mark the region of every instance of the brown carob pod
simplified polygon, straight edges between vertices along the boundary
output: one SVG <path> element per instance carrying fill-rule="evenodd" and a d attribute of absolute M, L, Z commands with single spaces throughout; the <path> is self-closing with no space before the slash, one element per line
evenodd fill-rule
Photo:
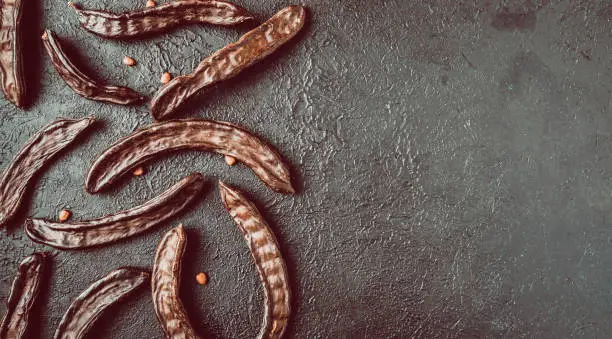
<path fill-rule="evenodd" d="M 77 339 L 84 338 L 88 331 L 106 308 L 119 301 L 149 281 L 150 273 L 137 268 L 127 267 L 122 267 L 111 272 L 103 278 L 95 282 L 84 291 L 72 302 L 59 324 L 53 339 Z"/>
<path fill-rule="evenodd" d="M 162 238 L 157 248 L 154 261 L 151 281 L 153 301 L 156 314 L 167 339 L 176 338 L 192 339 L 199 338 L 191 325 L 179 296 L 180 279 L 181 269 L 181 262 L 186 243 L 185 230 L 181 224 L 166 233 Z"/>
<path fill-rule="evenodd" d="M 22 18 L 23 7 L 22 0 L 3 0 L 0 7 L 1 22 L 0 29 L 0 78 L 2 85 L 2 89 L 6 98 L 18 107 L 22 107 L 24 104 L 26 91 L 23 55 L 22 28 L 23 25 Z"/>
<path fill-rule="evenodd" d="M 220 181 L 220 193 L 223 203 L 246 240 L 251 254 L 255 262 L 264 291 L 264 316 L 258 338 L 281 338 L 286 330 L 291 309 L 290 301 L 291 297 L 287 268 L 275 236 L 254 204 L 238 191 Z"/>
<path fill-rule="evenodd" d="M 28 328 L 30 312 L 33 307 L 38 295 L 44 270 L 45 263 L 47 254 L 43 253 L 34 253 L 23 260 L 20 264 L 17 275 L 14 280 L 7 300 L 7 312 L 2 320 L 0 327 L 0 338 L 9 338 L 13 339 L 25 338 L 26 332 Z"/>
<path fill-rule="evenodd" d="M 238 41 L 223 48 L 203 60 L 191 74 L 177 77 L 173 79 L 161 88 L 155 95 L 151 101 L 151 113 L 156 120 L 165 120 L 197 93 L 206 88 L 218 82 L 232 78 L 247 68 L 271 54 L 297 34 L 304 25 L 306 16 L 306 9 L 300 6 L 290 6 L 280 11 L 267 21 L 258 27 L 242 36 Z"/>
<path fill-rule="evenodd" d="M 150 160 L 168 153 L 183 150 L 190 150 L 209 151 L 232 156 L 253 170 L 260 180 L 274 190 L 283 193 L 296 193 L 291 184 L 289 168 L 283 161 L 277 151 L 259 138 L 242 128 L 226 122 L 198 119 L 186 119 L 155 123 L 139 130 L 117 141 L 100 155 L 92 165 L 87 176 L 85 186 L 86 190 L 91 193 L 96 193 L 107 187 L 126 174 Z"/>
<path fill-rule="evenodd" d="M 45 127 L 30 138 L 28 142 L 24 145 L 19 153 L 5 169 L 0 178 L 0 227 L 5 225 L 7 221 L 14 217 L 20 206 L 27 189 L 41 168 L 48 164 L 54 157 L 73 142 L 78 136 L 92 125 L 94 121 L 94 117 L 90 117 L 77 120 L 67 119 L 58 120 Z"/>
<path fill-rule="evenodd" d="M 196 24 L 210 24 L 227 26 L 239 24 L 254 18 L 243 8 L 226 1 L 198 0 L 180 0 L 123 13 L 112 13 L 107 11 L 82 9 L 77 5 L 73 5 L 83 28 L 92 33 L 104 38 L 121 39 L 141 37 L 168 30 L 181 25 Z"/>
<path fill-rule="evenodd" d="M 62 249 L 81 249 L 110 243 L 133 236 L 146 231 L 174 217 L 183 211 L 195 201 L 200 198 L 205 184 L 204 178 L 198 173 L 193 173 L 180 181 L 158 196 L 137 207 L 100 218 L 86 221 L 68 222 L 55 222 L 43 219 L 27 219 L 25 225 L 26 233 L 33 241 Z"/>
<path fill-rule="evenodd" d="M 65 53 L 53 32 L 47 29 L 42 36 L 43 44 L 48 54 L 55 69 L 68 86 L 78 94 L 88 99 L 115 104 L 126 105 L 138 104 L 145 100 L 144 96 L 130 88 L 126 87 L 106 85 L 97 81 L 77 68 Z"/>

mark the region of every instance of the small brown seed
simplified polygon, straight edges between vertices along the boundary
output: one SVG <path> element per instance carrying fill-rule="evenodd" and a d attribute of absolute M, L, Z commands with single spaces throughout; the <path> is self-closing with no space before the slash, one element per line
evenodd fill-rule
<path fill-rule="evenodd" d="M 229 166 L 233 166 L 236 162 L 236 159 L 234 157 L 227 155 L 225 155 L 225 161 Z"/>
<path fill-rule="evenodd" d="M 197 281 L 200 285 L 204 285 L 207 284 L 208 280 L 207 275 L 205 273 L 201 272 L 195 276 Z"/>
<path fill-rule="evenodd" d="M 71 2 L 67 2 L 67 5 L 71 7 L 75 8 L 75 4 L 74 3 L 70 1 Z"/>
<path fill-rule="evenodd" d="M 156 6 L 156 3 L 155 2 L 151 0 L 147 0 L 146 5 L 147 8 L 151 8 Z"/>
<path fill-rule="evenodd" d="M 133 175 L 136 176 L 142 176 L 144 173 L 144 169 L 141 167 L 136 168 L 133 172 Z"/>
<path fill-rule="evenodd" d="M 71 212 L 68 210 L 65 209 L 60 211 L 58 218 L 60 222 L 63 222 L 67 220 L 71 217 Z"/>
<path fill-rule="evenodd" d="M 132 66 L 136 64 L 136 62 L 133 58 L 126 56 L 123 59 L 123 64 L 127 65 L 128 66 Z"/>
<path fill-rule="evenodd" d="M 168 72 L 164 72 L 162 75 L 160 80 L 162 84 L 166 84 L 172 79 L 172 75 Z"/>

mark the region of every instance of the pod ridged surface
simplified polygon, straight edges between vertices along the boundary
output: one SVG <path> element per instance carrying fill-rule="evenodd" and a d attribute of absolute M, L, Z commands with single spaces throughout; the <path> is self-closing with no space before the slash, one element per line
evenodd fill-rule
<path fill-rule="evenodd" d="M 23 54 L 22 32 L 23 21 L 22 23 L 23 0 L 3 0 L 0 7 L 1 24 L 0 29 L 0 79 L 5 97 L 18 107 L 24 106 L 26 91 Z"/>
<path fill-rule="evenodd" d="M 219 186 L 221 198 L 226 208 L 243 235 L 246 241 L 257 268 L 264 291 L 264 316 L 258 338 L 280 338 L 285 333 L 291 311 L 291 295 L 287 268 L 274 233 L 267 224 L 254 204 L 246 198 L 243 194 L 220 181 Z"/>
<path fill-rule="evenodd" d="M 0 338 L 25 338 L 29 323 L 29 316 L 39 293 L 42 278 L 44 271 L 44 267 L 47 255 L 44 253 L 34 253 L 23 260 L 20 264 L 17 275 L 14 280 L 7 301 L 7 312 L 3 318 L 0 327 Z"/>
<path fill-rule="evenodd" d="M 296 193 L 291 183 L 289 169 L 276 150 L 259 138 L 242 128 L 226 122 L 198 119 L 185 119 L 156 123 L 139 130 L 117 141 L 100 155 L 92 165 L 87 176 L 85 186 L 86 190 L 91 193 L 96 193 L 115 182 L 122 176 L 152 159 L 170 152 L 182 150 L 192 150 L 209 151 L 231 156 L 237 159 L 253 170 L 260 180 L 272 189 L 282 193 Z"/>
<path fill-rule="evenodd" d="M 103 278 L 95 282 L 79 295 L 71 304 L 60 322 L 54 336 L 54 339 L 77 339 L 84 338 L 88 331 L 94 323 L 107 308 L 124 298 L 135 290 L 150 280 L 150 273 L 140 269 L 129 267 L 122 267 L 111 272 Z"/>
<path fill-rule="evenodd" d="M 194 339 L 199 338 L 190 323 L 187 315 L 179 296 L 179 292 L 181 268 L 181 262 L 185 249 L 186 241 L 185 230 L 181 224 L 166 233 L 162 238 L 157 248 L 154 261 L 151 283 L 154 308 L 159 322 L 165 334 L 166 338 L 177 338 Z"/>
<path fill-rule="evenodd" d="M 13 218 L 20 207 L 26 191 L 41 169 L 45 166 L 59 153 L 68 146 L 87 129 L 94 123 L 93 117 L 80 119 L 64 119 L 58 120 L 46 126 L 30 138 L 3 172 L 0 181 L 0 227 L 5 225 L 7 221 Z"/>
<path fill-rule="evenodd" d="M 255 29 L 244 34 L 237 42 L 224 47 L 202 61 L 191 74 L 177 77 L 161 88 L 151 100 L 151 113 L 156 120 L 165 120 L 198 92 L 218 82 L 232 78 L 247 68 L 265 58 L 291 39 L 301 30 L 304 25 L 306 17 L 306 8 L 299 6 L 290 6 L 281 10 L 268 20 Z"/>
<path fill-rule="evenodd" d="M 78 94 L 88 99 L 104 102 L 123 105 L 130 105 L 139 103 L 145 100 L 144 96 L 130 88 L 126 87 L 102 84 L 80 70 L 70 59 L 65 53 L 61 45 L 53 32 L 47 29 L 42 36 L 43 44 L 47 52 L 56 71 L 68 86 Z"/>
<path fill-rule="evenodd" d="M 34 241 L 62 249 L 80 249 L 110 243 L 136 235 L 154 227 L 179 214 L 199 198 L 205 184 L 204 178 L 198 173 L 193 173 L 180 181 L 158 196 L 137 207 L 100 218 L 86 221 L 72 222 L 55 222 L 43 219 L 27 219 L 25 225 L 26 234 Z"/>
<path fill-rule="evenodd" d="M 164 3 L 151 8 L 141 9 L 124 13 L 112 13 L 107 11 L 82 9 L 75 5 L 74 7 L 82 27 L 92 33 L 104 38 L 119 39 L 134 38 L 168 30 L 180 25 L 194 24 L 235 25 L 253 19 L 252 15 L 248 13 L 245 9 L 226 1 L 194 0 L 183 0 Z"/>

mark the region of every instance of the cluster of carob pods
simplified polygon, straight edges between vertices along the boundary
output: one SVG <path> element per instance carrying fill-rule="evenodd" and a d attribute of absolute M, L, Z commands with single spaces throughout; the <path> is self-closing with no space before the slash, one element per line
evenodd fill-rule
<path fill-rule="evenodd" d="M 203 60 L 191 74 L 175 78 L 160 89 L 151 102 L 151 114 L 158 121 L 119 140 L 103 152 L 92 165 L 86 178 L 85 189 L 92 194 L 100 192 L 128 173 L 154 158 L 169 152 L 187 149 L 214 152 L 239 160 L 247 166 L 270 188 L 281 193 L 294 193 L 288 167 L 275 149 L 243 128 L 230 123 L 199 119 L 187 119 L 158 122 L 170 116 L 200 91 L 220 81 L 231 78 L 271 53 L 298 33 L 304 25 L 306 12 L 302 6 L 291 6 L 281 10 L 267 21 L 244 35 L 235 43 L 228 45 Z M 183 226 L 179 225 L 165 234 L 157 247 L 152 272 L 130 267 L 119 268 L 93 284 L 74 300 L 58 326 L 55 338 L 82 338 L 106 307 L 150 280 L 155 311 L 167 338 L 197 338 L 179 298 L 180 264 L 186 241 Z M 156 197 L 134 208 L 91 220 L 64 223 L 30 218 L 25 221 L 25 232 L 33 241 L 61 249 L 80 249 L 103 245 L 141 233 L 178 215 L 199 197 L 204 187 L 204 179 L 200 173 L 192 173 Z M 290 314 L 290 291 L 286 267 L 274 235 L 253 203 L 238 191 L 219 181 L 220 194 L 224 205 L 246 239 L 264 288 L 264 315 L 259 338 L 278 338 L 284 334 Z M 228 2 L 203 0 L 184 0 L 121 14 L 82 9 L 74 5 L 81 25 L 88 31 L 105 38 L 124 39 L 148 35 L 183 24 L 196 23 L 231 25 L 254 19 L 246 10 Z M 63 119 L 55 121 L 30 138 L 0 176 L 0 226 L 4 226 L 15 217 L 27 190 L 37 173 L 60 152 L 72 143 L 94 123 L 93 116 L 81 119 Z M 26 333 L 29 315 L 40 288 L 44 265 L 49 257 L 44 253 L 36 253 L 22 260 L 7 302 L 7 311 L 0 326 L 0 338 L 22 338 Z M 6 99 L 22 107 L 26 91 L 21 58 L 21 0 L 3 1 L 1 11 L 4 19 L 0 43 L 11 47 L 0 50 L 1 83 Z M 100 84 L 77 68 L 64 53 L 53 32 L 46 30 L 41 38 L 56 70 L 69 87 L 86 98 L 118 104 L 133 104 L 144 100 L 143 96 L 128 88 Z"/>

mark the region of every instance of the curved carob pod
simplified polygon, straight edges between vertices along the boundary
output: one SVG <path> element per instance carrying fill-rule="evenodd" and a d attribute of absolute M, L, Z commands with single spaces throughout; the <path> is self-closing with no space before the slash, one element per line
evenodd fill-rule
<path fill-rule="evenodd" d="M 218 82 L 232 78 L 245 69 L 261 60 L 275 51 L 299 32 L 305 23 L 306 11 L 304 7 L 298 6 L 290 6 L 280 11 L 267 21 L 258 27 L 242 36 L 238 41 L 223 48 L 201 61 L 193 73 L 175 78 L 161 88 L 155 95 L 151 101 L 151 113 L 156 120 L 164 120 L 170 116 L 198 92 Z"/>
<path fill-rule="evenodd" d="M 191 325 L 179 296 L 180 279 L 181 271 L 181 262 L 183 254 L 185 250 L 186 241 L 185 230 L 181 224 L 166 233 L 162 238 L 157 248 L 155 256 L 151 281 L 153 301 L 154 306 L 157 317 L 167 339 L 178 338 L 192 339 L 199 338 Z"/>
<path fill-rule="evenodd" d="M 23 260 L 20 264 L 17 275 L 14 280 L 7 301 L 7 312 L 2 320 L 0 327 L 0 338 L 25 338 L 29 323 L 29 316 L 32 309 L 37 298 L 40 287 L 47 255 L 44 253 L 34 253 Z"/>
<path fill-rule="evenodd" d="M 47 164 L 61 151 L 71 144 L 78 136 L 92 125 L 94 121 L 94 117 L 90 117 L 77 120 L 67 119 L 58 120 L 45 127 L 30 138 L 28 142 L 23 146 L 21 150 L 4 171 L 0 179 L 0 227 L 5 225 L 7 221 L 13 218 L 21 204 L 25 193 L 30 183 L 35 177 L 39 170 Z"/>
<path fill-rule="evenodd" d="M 42 41 L 54 67 L 66 84 L 78 94 L 88 99 L 104 102 L 123 105 L 129 105 L 141 103 L 145 100 L 144 96 L 130 88 L 126 87 L 106 85 L 99 82 L 93 79 L 75 66 L 65 53 L 61 45 L 53 32 L 47 29 L 42 36 Z"/>
<path fill-rule="evenodd" d="M 92 165 L 87 176 L 85 186 L 86 190 L 91 193 L 96 193 L 115 182 L 123 175 L 155 157 L 171 152 L 181 150 L 192 150 L 209 151 L 231 156 L 242 162 L 254 171 L 261 181 L 274 190 L 283 193 L 296 193 L 291 184 L 289 169 L 275 150 L 259 138 L 242 128 L 226 122 L 198 119 L 185 119 L 156 123 L 139 130 L 119 140 L 101 154 Z"/>
<path fill-rule="evenodd" d="M 0 79 L 5 97 L 19 108 L 24 105 L 26 91 L 23 55 L 22 29 L 23 23 L 22 17 L 23 7 L 22 0 L 3 0 L 0 7 L 0 15 L 1 19 L 0 32 Z"/>
<path fill-rule="evenodd" d="M 123 13 L 113 13 L 106 11 L 82 9 L 79 5 L 73 4 L 81 26 L 88 31 L 101 37 L 113 39 L 121 39 L 141 37 L 168 30 L 180 25 L 194 24 L 235 25 L 253 19 L 252 15 L 243 8 L 226 1 L 196 0 L 182 0 L 165 3 L 152 8 L 140 9 Z"/>
<path fill-rule="evenodd" d="M 264 291 L 264 316 L 258 338 L 281 338 L 286 330 L 291 309 L 290 300 L 291 296 L 287 269 L 275 236 L 254 204 L 238 191 L 220 181 L 219 186 L 221 198 L 226 208 L 246 240 L 251 254 L 255 262 Z"/>
<path fill-rule="evenodd" d="M 200 197 L 206 182 L 200 173 L 193 173 L 180 181 L 158 196 L 137 207 L 100 218 L 91 220 L 66 223 L 49 221 L 44 219 L 28 219 L 25 224 L 26 233 L 33 241 L 62 249 L 81 249 L 110 243 L 136 235 L 154 227 L 179 214 Z"/>
<path fill-rule="evenodd" d="M 91 285 L 76 298 L 69 307 L 59 324 L 53 339 L 77 339 L 84 338 L 87 332 L 105 309 L 128 295 L 144 284 L 149 281 L 150 273 L 140 269 L 129 267 L 122 267 L 111 272 L 103 278 L 95 282 Z"/>

